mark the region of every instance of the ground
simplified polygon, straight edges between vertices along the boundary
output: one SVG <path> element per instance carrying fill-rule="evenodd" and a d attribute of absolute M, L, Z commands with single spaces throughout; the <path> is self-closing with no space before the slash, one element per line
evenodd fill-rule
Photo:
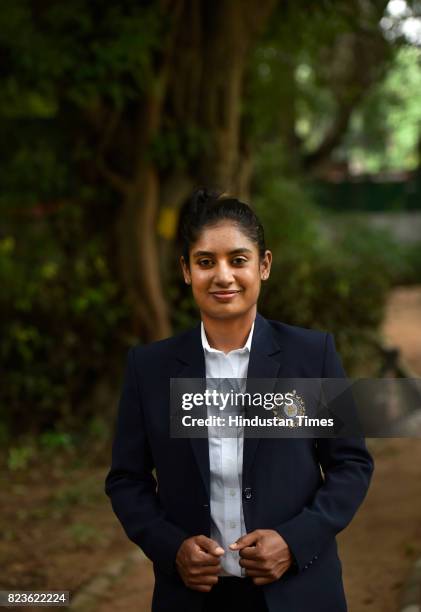
<path fill-rule="evenodd" d="M 383 333 L 389 345 L 401 348 L 401 353 L 405 361 L 417 376 L 421 376 L 421 289 L 419 286 L 398 288 L 392 291 L 388 300 L 385 314 L 385 318 L 383 326 Z"/>
<path fill-rule="evenodd" d="M 79 458 L 69 456 L 53 463 L 44 460 L 32 465 L 30 470 L 2 474 L 0 485 L 3 495 L 0 522 L 0 565 L 2 569 L 0 589 L 64 589 L 76 593 L 113 560 L 123 557 L 134 548 L 124 535 L 112 512 L 103 492 L 103 483 L 108 466 L 101 463 L 87 469 Z M 353 522 L 338 538 L 344 573 L 344 579 L 350 612 L 397 612 L 401 587 L 412 563 L 421 553 L 421 481 L 418 467 L 421 463 L 421 439 L 369 440 L 375 460 L 376 468 L 369 494 Z M 397 289 L 391 294 L 386 313 L 383 329 L 389 343 L 401 347 L 403 358 L 416 373 L 421 374 L 421 287 Z M 146 560 L 133 565 L 127 573 L 104 593 L 94 608 L 95 612 L 147 612 L 150 608 L 153 579 L 151 564 Z"/>

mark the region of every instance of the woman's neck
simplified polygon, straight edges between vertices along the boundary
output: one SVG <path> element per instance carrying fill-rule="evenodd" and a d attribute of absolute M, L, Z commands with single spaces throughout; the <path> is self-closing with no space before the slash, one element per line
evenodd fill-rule
<path fill-rule="evenodd" d="M 202 313 L 202 319 L 209 344 L 212 348 L 228 353 L 229 351 L 241 348 L 245 345 L 257 312 L 256 305 L 252 309 L 240 317 L 224 319 L 217 319 L 209 317 Z"/>

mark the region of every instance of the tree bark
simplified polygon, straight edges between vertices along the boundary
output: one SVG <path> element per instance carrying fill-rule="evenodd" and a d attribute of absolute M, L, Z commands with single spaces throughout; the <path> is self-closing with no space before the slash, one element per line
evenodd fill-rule
<path fill-rule="evenodd" d="M 133 311 L 133 334 L 147 342 L 171 335 L 171 328 L 163 281 L 173 247 L 179 209 L 193 187 L 202 183 L 242 195 L 248 192 L 251 163 L 250 154 L 240 153 L 241 104 L 244 73 L 247 56 L 277 0 L 221 0 L 217 3 L 208 1 L 163 2 L 162 6 L 171 19 L 171 27 L 163 52 L 157 62 L 155 86 L 139 102 L 133 138 L 133 163 L 131 175 L 126 179 L 107 164 L 107 148 L 118 160 L 119 152 L 113 149 L 109 127 L 101 145 L 98 167 L 104 178 L 119 192 L 123 202 L 117 229 L 120 273 Z M 159 138 L 165 138 L 168 131 L 175 130 L 179 133 L 193 126 L 206 136 L 207 146 L 198 154 L 184 157 L 181 164 L 174 158 L 174 168 L 164 168 L 150 156 L 152 144 Z"/>

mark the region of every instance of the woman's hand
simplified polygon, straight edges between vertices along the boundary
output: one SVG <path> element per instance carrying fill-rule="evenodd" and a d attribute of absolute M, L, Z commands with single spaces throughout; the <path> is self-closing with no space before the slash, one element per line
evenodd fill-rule
<path fill-rule="evenodd" d="M 185 585 L 191 589 L 203 592 L 209 592 L 213 586 L 218 582 L 218 573 L 221 571 L 220 558 L 224 553 L 223 548 L 215 541 L 203 535 L 197 535 L 184 540 L 177 553 L 176 560 L 176 565 L 179 573 Z"/>
<path fill-rule="evenodd" d="M 280 534 L 273 530 L 267 529 L 258 529 L 243 536 L 234 543 L 230 545 L 230 550 L 239 550 L 241 558 L 239 564 L 246 569 L 246 575 L 251 577 L 254 584 L 259 585 L 267 584 L 273 582 L 281 577 L 288 569 L 292 563 L 292 557 L 291 552 L 287 544 Z"/>

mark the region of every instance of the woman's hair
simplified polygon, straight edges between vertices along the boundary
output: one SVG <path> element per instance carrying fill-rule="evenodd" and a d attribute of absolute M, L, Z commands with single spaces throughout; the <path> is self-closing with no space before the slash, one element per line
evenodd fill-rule
<path fill-rule="evenodd" d="M 218 192 L 204 188 L 196 190 L 186 202 L 181 211 L 179 225 L 179 239 L 182 245 L 182 253 L 187 266 L 189 262 L 189 253 L 192 246 L 198 239 L 204 228 L 213 226 L 222 221 L 231 221 L 238 225 L 239 229 L 253 242 L 257 245 L 260 258 L 263 259 L 266 250 L 263 226 L 249 205 L 233 197 L 225 196 Z"/>

